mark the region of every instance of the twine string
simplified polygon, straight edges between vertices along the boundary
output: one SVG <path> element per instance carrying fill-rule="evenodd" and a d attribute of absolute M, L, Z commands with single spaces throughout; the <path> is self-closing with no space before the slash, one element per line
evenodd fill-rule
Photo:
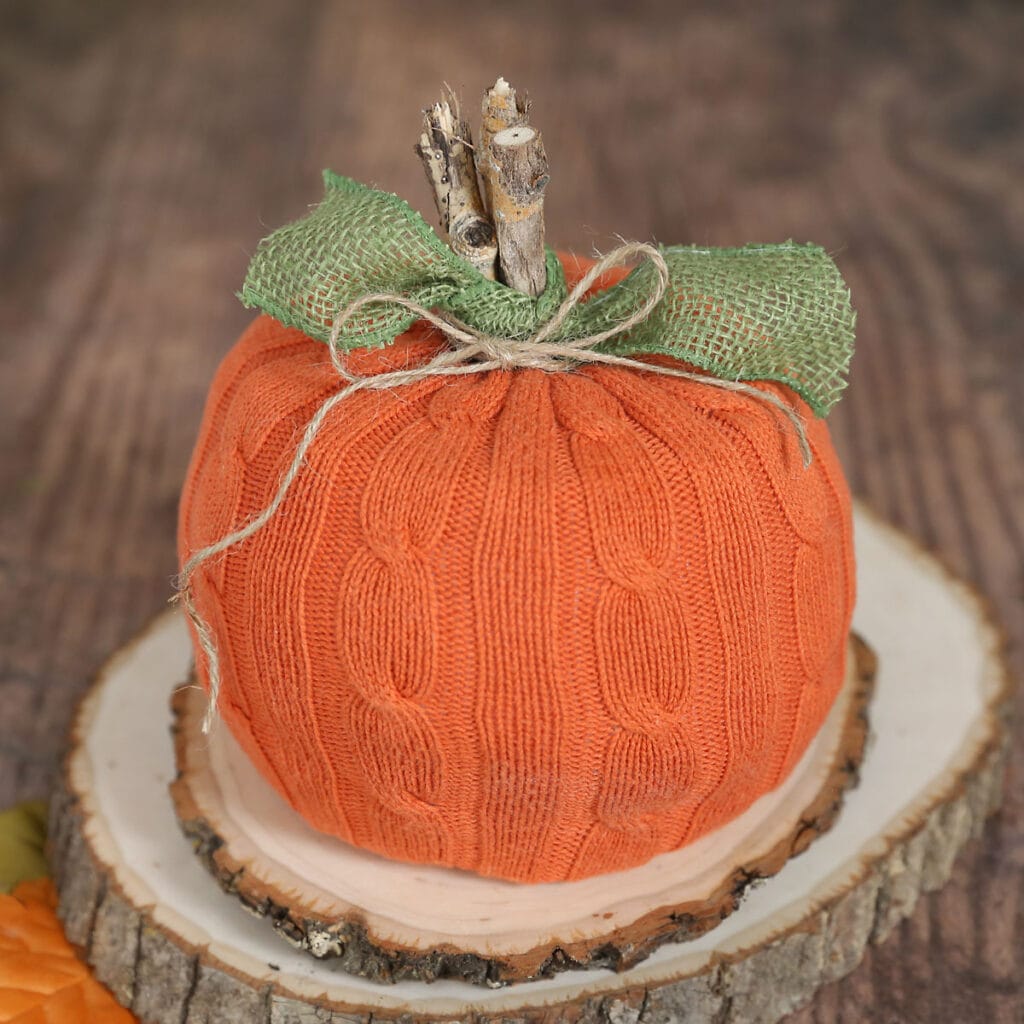
<path fill-rule="evenodd" d="M 195 606 L 192 582 L 196 570 L 211 559 L 253 536 L 274 518 L 301 471 L 310 448 L 333 409 L 356 391 L 389 389 L 439 376 L 457 376 L 518 368 L 535 368 L 547 371 L 563 371 L 578 363 L 599 363 L 697 381 L 708 386 L 744 394 L 778 408 L 794 428 L 804 466 L 810 465 L 811 453 L 803 420 L 796 409 L 773 392 L 744 383 L 594 350 L 594 346 L 645 321 L 664 296 L 669 286 L 669 267 L 657 248 L 647 243 L 628 242 L 610 252 L 594 264 L 569 293 L 552 316 L 531 338 L 523 339 L 498 338 L 479 331 L 453 317 L 425 307 L 399 294 L 373 293 L 357 297 L 335 318 L 328 343 L 333 367 L 346 384 L 322 403 L 307 425 L 275 493 L 268 505 L 239 527 L 189 557 L 176 581 L 177 592 L 173 600 L 180 600 L 192 624 L 206 663 L 209 701 L 202 728 L 208 734 L 216 718 L 221 680 L 219 655 L 212 629 Z M 443 333 L 452 345 L 418 367 L 365 376 L 355 375 L 346 364 L 339 342 L 344 326 L 360 308 L 377 303 L 398 305 L 417 315 Z M 551 341 L 600 275 L 632 258 L 648 259 L 655 269 L 655 284 L 649 296 L 626 318 L 599 333 L 568 341 Z"/>

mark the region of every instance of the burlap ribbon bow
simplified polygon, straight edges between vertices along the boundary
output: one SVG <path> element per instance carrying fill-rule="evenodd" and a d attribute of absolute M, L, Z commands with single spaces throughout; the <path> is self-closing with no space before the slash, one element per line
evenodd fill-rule
<path fill-rule="evenodd" d="M 421 216 L 400 198 L 325 171 L 326 197 L 307 217 L 277 230 L 259 244 L 239 298 L 313 338 L 328 342 L 336 316 L 370 293 L 402 297 L 407 303 L 363 303 L 335 332 L 335 343 L 341 350 L 387 344 L 420 317 L 410 306 L 439 311 L 483 336 L 521 342 L 536 336 L 567 298 L 563 268 L 553 251 L 548 250 L 546 290 L 536 299 L 489 280 L 455 254 L 435 234 Z M 846 286 L 830 256 L 819 246 L 789 243 L 732 248 L 658 246 L 669 276 L 662 300 L 640 321 L 593 346 L 594 351 L 624 356 L 652 353 L 671 355 L 722 380 L 773 381 L 789 385 L 821 417 L 838 401 L 852 354 L 855 318 Z M 572 307 L 547 343 L 571 343 L 613 331 L 643 306 L 657 286 L 658 268 L 648 259 L 617 284 Z"/>

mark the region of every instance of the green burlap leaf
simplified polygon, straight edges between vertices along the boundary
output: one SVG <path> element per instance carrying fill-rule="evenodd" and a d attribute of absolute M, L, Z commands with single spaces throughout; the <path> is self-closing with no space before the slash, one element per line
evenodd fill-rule
<path fill-rule="evenodd" d="M 818 416 L 825 416 L 841 396 L 853 350 L 855 317 L 848 289 L 832 259 L 820 246 L 790 242 L 719 249 L 681 246 L 665 247 L 661 250 L 670 270 L 670 284 L 663 299 L 642 324 L 599 345 L 598 349 L 624 355 L 659 353 L 675 356 L 722 379 L 776 381 L 788 385 L 805 399 Z M 586 304 L 597 318 L 611 322 L 623 319 L 649 295 L 653 285 L 653 268 L 647 263 Z"/>
<path fill-rule="evenodd" d="M 802 396 L 817 415 L 824 416 L 840 397 L 853 348 L 855 316 L 845 284 L 829 255 L 818 246 L 789 243 L 722 249 L 675 246 L 660 248 L 671 273 L 665 296 L 645 322 L 594 347 L 623 357 L 655 352 L 670 355 L 723 379 L 781 381 Z M 474 267 L 454 254 L 408 204 L 396 196 L 325 171 L 326 198 L 306 217 L 275 231 L 258 245 L 240 295 L 241 300 L 318 340 L 328 341 L 335 316 L 356 299 L 371 293 L 398 294 L 427 308 L 442 309 L 488 336 L 528 340 L 553 314 L 568 293 L 561 264 L 552 249 L 547 252 L 548 288 L 536 299 L 484 278 Z M 577 305 L 550 342 L 571 341 L 599 334 L 628 318 L 649 296 L 654 286 L 654 266 L 643 262 L 618 284 Z M 416 320 L 414 313 L 392 303 L 377 303 L 360 308 L 339 332 L 338 345 L 345 349 L 388 344 Z"/>
<path fill-rule="evenodd" d="M 278 229 L 260 243 L 250 264 L 240 297 L 246 307 L 258 307 L 288 326 L 295 326 L 314 339 L 328 341 L 335 316 L 356 299 L 369 293 L 397 293 L 427 308 L 444 308 L 479 329 L 496 336 L 524 339 L 535 333 L 566 295 L 564 276 L 558 258 L 549 252 L 547 263 L 549 287 L 536 299 L 483 277 L 473 266 L 454 254 L 415 210 L 394 194 L 376 190 L 325 170 L 326 193 L 323 200 L 307 217 Z M 338 345 L 344 349 L 384 345 L 391 341 L 417 319 L 409 310 L 393 305 L 362 306 L 340 334 Z"/>

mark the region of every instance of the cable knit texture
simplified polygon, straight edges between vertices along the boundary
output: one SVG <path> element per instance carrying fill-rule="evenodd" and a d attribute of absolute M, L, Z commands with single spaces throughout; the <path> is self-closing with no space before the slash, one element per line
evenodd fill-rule
<path fill-rule="evenodd" d="M 567 880 L 632 867 L 722 826 L 785 779 L 824 720 L 842 682 L 854 584 L 850 498 L 825 425 L 782 385 L 763 384 L 804 411 L 814 461 L 805 471 L 789 422 L 766 402 L 676 378 L 592 364 L 564 374 L 525 369 L 428 380 L 388 392 L 358 391 L 335 409 L 273 522 L 197 570 L 195 604 L 216 632 L 222 660 L 221 716 L 276 791 L 316 828 L 398 860 L 454 866 L 521 882 Z M 179 536 L 180 560 L 238 526 L 270 501 L 308 418 L 339 383 L 323 345 L 260 315 L 228 354 L 215 378 L 182 499 Z M 358 374 L 414 366 L 445 344 L 419 324 L 384 349 L 354 351 L 348 362 Z M 587 265 L 567 258 L 570 286 Z M 668 356 L 650 355 L 647 361 L 679 366 Z"/>

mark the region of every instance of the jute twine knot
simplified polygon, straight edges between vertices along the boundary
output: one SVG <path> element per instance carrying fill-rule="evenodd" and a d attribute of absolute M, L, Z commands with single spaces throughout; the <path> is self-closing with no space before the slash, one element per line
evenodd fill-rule
<path fill-rule="evenodd" d="M 744 382 L 725 379 L 593 350 L 596 345 L 645 321 L 664 296 L 669 284 L 669 267 L 657 248 L 647 243 L 629 242 L 608 253 L 593 265 L 565 298 L 552 317 L 529 339 L 502 338 L 485 334 L 454 318 L 426 308 L 396 293 L 371 293 L 355 299 L 334 320 L 328 345 L 333 368 L 347 384 L 324 401 L 307 425 L 290 464 L 269 504 L 242 526 L 191 555 L 176 581 L 177 592 L 172 601 L 180 600 L 190 618 L 207 665 L 209 701 L 202 728 L 208 734 L 216 718 L 221 679 L 217 645 L 210 626 L 196 609 L 192 587 L 193 574 L 201 565 L 254 535 L 274 517 L 300 472 L 309 449 L 333 408 L 357 390 L 388 389 L 438 376 L 453 376 L 525 368 L 564 372 L 581 363 L 600 363 L 692 380 L 716 388 L 741 393 L 778 408 L 793 425 L 805 467 L 811 463 L 811 453 L 802 418 L 795 408 L 771 391 L 762 390 Z M 344 326 L 361 307 L 378 303 L 399 305 L 428 322 L 444 334 L 452 345 L 419 367 L 367 376 L 356 375 L 348 368 L 339 342 Z M 650 295 L 629 317 L 601 332 L 574 340 L 551 341 L 600 275 L 632 258 L 648 259 L 655 269 L 655 285 Z"/>

